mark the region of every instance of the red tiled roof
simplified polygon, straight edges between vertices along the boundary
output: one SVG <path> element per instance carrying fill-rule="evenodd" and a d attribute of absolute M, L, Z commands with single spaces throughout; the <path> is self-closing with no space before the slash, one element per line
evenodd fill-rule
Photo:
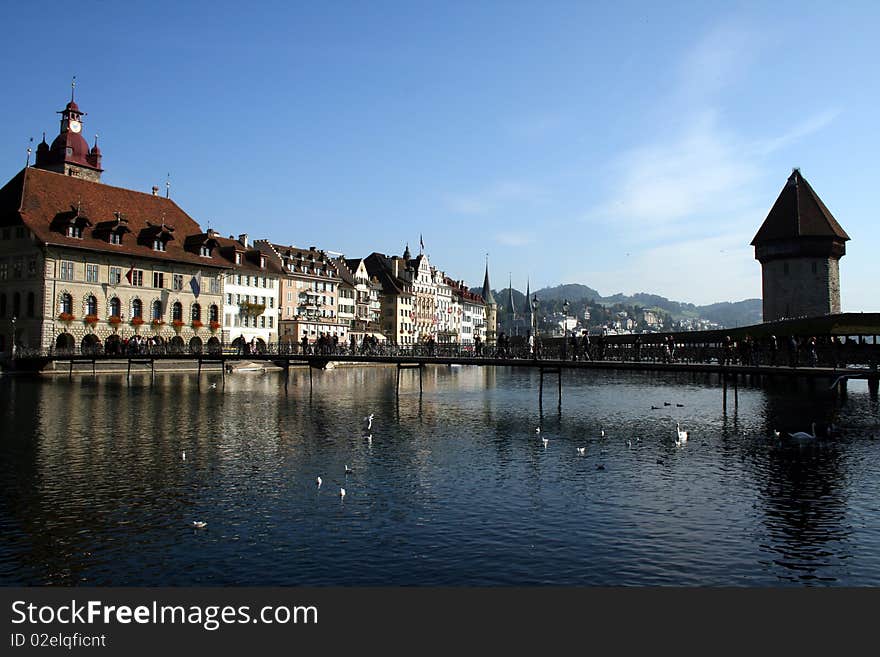
<path fill-rule="evenodd" d="M 202 233 L 201 226 L 170 199 L 30 167 L 21 171 L 0 190 L 0 225 L 12 225 L 21 220 L 32 232 L 40 243 L 166 261 L 176 261 L 208 267 L 227 267 L 228 263 L 217 256 L 216 248 L 210 258 L 200 256 L 195 246 L 185 247 L 186 237 Z M 131 232 L 124 235 L 120 245 L 109 244 L 107 238 L 108 226 L 120 219 Z M 82 238 L 68 237 L 61 229 L 73 220 L 83 226 Z M 152 249 L 152 238 L 158 235 L 167 240 L 165 252 Z"/>
<path fill-rule="evenodd" d="M 246 247 L 240 242 L 232 238 L 224 238 L 217 235 L 213 235 L 219 246 L 215 253 L 217 257 L 225 261 L 225 265 L 237 270 L 255 272 L 260 272 L 264 275 L 269 274 L 275 275 L 284 274 L 283 269 L 277 261 L 259 248 L 256 243 Z M 242 253 L 242 263 L 238 265 L 235 261 L 235 252 Z M 266 268 L 260 268 L 260 257 L 266 257 Z"/>
<path fill-rule="evenodd" d="M 848 241 L 849 237 L 809 184 L 801 175 L 799 169 L 794 169 L 765 220 L 750 245 L 756 246 L 767 241 L 805 237 L 828 238 L 841 241 Z"/>

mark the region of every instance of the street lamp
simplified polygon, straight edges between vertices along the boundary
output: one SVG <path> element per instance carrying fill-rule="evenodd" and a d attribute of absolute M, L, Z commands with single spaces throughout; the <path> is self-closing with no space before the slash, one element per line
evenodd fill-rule
<path fill-rule="evenodd" d="M 532 332 L 534 344 L 534 352 L 532 355 L 537 359 L 539 349 L 537 323 L 537 310 L 539 305 L 539 301 L 535 293 L 531 301 L 532 313 L 531 322 L 532 320 Z"/>
<path fill-rule="evenodd" d="M 12 330 L 11 345 L 11 357 L 13 361 L 15 359 L 16 351 L 16 323 L 17 319 L 15 315 L 11 319 Z"/>
<path fill-rule="evenodd" d="M 569 307 L 569 303 L 566 298 L 563 303 L 563 331 L 562 335 L 563 339 L 563 360 L 567 360 L 567 319 Z"/>

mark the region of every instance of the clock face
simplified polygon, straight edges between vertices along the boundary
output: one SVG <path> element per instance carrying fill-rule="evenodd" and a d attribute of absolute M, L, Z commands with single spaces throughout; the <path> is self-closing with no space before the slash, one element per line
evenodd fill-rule
<path fill-rule="evenodd" d="M 69 123 L 69 128 L 72 132 L 77 133 L 81 132 L 81 127 L 82 127 L 80 122 L 75 120 L 71 120 Z"/>

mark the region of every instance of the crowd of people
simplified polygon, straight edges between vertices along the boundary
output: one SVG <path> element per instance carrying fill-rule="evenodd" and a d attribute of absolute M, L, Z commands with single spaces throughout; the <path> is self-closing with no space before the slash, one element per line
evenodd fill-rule
<path fill-rule="evenodd" d="M 872 340 L 863 337 L 772 335 L 759 337 L 725 335 L 710 342 L 692 342 L 675 335 L 640 334 L 608 337 L 603 333 L 591 335 L 585 330 L 565 337 L 555 337 L 545 340 L 530 331 L 524 336 L 510 336 L 501 330 L 494 341 L 488 343 L 477 335 L 469 346 L 453 343 L 437 344 L 433 336 L 413 345 L 399 346 L 370 334 L 360 335 L 350 334 L 347 342 L 340 342 L 339 336 L 322 333 L 314 341 L 303 335 L 298 343 L 268 344 L 254 337 L 247 341 L 242 334 L 230 344 L 233 353 L 244 356 L 277 353 L 320 355 L 400 355 L 510 359 L 540 359 L 580 361 L 608 361 L 717 363 L 723 365 L 808 367 L 821 366 L 843 367 L 848 363 L 876 363 L 878 351 Z M 190 347 L 163 340 L 160 336 L 135 335 L 123 338 L 112 335 L 103 345 L 100 341 L 81 347 L 81 351 L 112 356 L 189 353 Z M 198 350 L 209 353 L 228 352 L 219 341 L 211 340 L 206 346 L 198 345 Z M 75 351 L 72 345 L 67 350 L 57 346 L 53 351 Z"/>

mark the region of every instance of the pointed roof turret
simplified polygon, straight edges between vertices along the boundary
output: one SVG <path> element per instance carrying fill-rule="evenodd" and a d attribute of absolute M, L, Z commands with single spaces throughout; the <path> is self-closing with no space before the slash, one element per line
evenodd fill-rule
<path fill-rule="evenodd" d="M 508 304 L 507 311 L 512 317 L 515 313 L 515 306 L 512 287 L 512 274 L 509 278 L 508 295 Z"/>
<path fill-rule="evenodd" d="M 527 281 L 527 287 L 525 295 L 525 309 L 524 313 L 527 315 L 531 315 L 532 312 L 530 302 L 530 283 L 528 278 Z"/>
<path fill-rule="evenodd" d="M 412 256 L 407 242 L 403 255 L 404 260 L 410 260 Z"/>
<path fill-rule="evenodd" d="M 492 292 L 489 280 L 488 265 L 488 260 L 487 258 L 484 280 L 482 291 L 482 296 L 486 304 L 492 304 L 497 305 Z"/>
<path fill-rule="evenodd" d="M 824 238 L 842 242 L 850 239 L 846 233 L 810 185 L 802 176 L 799 169 L 795 167 L 769 213 L 751 243 L 752 246 L 759 246 L 771 241 L 798 238 Z"/>

